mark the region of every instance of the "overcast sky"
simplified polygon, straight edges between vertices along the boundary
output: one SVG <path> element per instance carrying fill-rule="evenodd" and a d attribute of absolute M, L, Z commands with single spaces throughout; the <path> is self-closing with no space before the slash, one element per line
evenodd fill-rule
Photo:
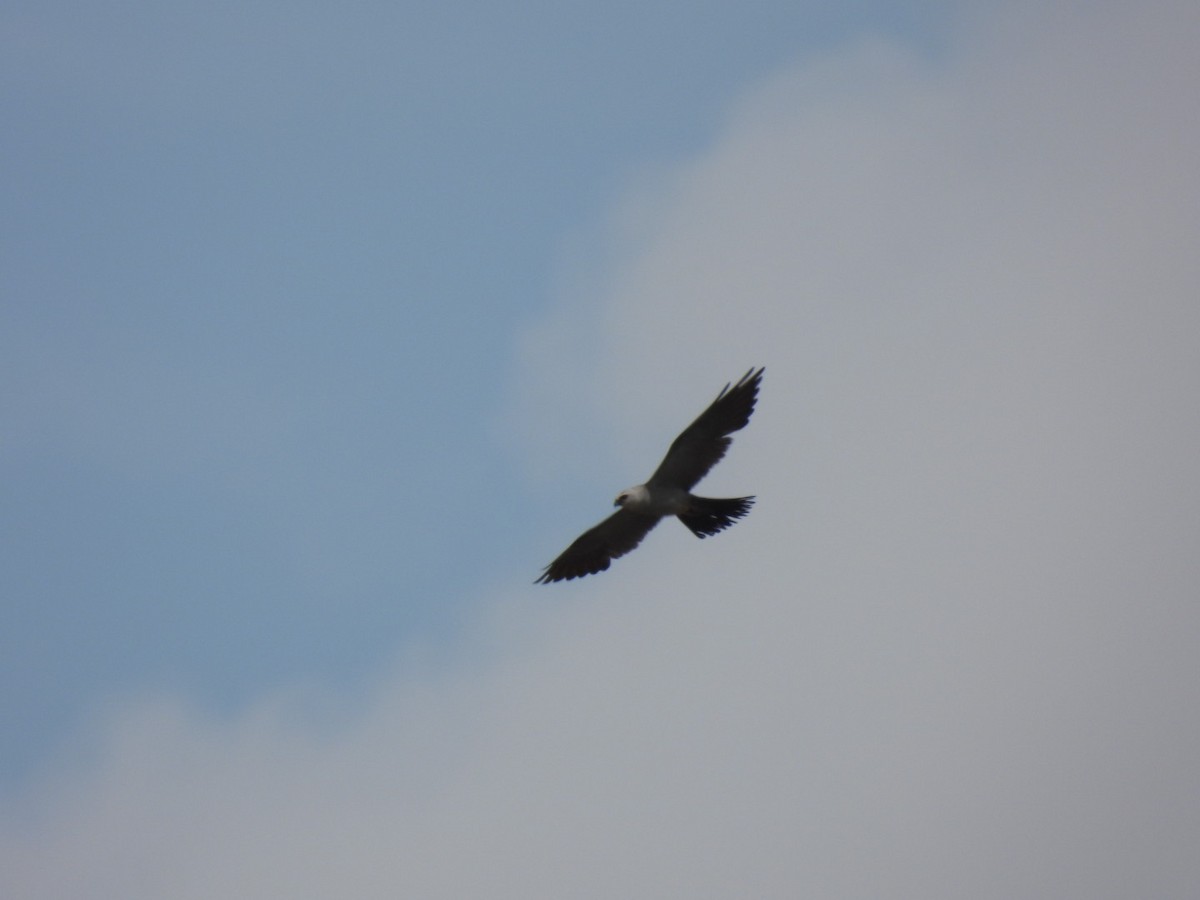
<path fill-rule="evenodd" d="M 10 3 L 0 15 L 3 182 L 0 276 L 0 895 L 23 898 L 482 897 L 1192 898 L 1200 894 L 1200 251 L 1200 9 L 1193 1 L 801 3 L 255 5 Z M 753 514 L 709 541 L 667 521 L 605 574 L 568 584 L 532 586 L 542 567 L 656 465 L 670 441 L 732 378 L 766 365 L 760 408 L 701 492 L 759 496 Z"/>

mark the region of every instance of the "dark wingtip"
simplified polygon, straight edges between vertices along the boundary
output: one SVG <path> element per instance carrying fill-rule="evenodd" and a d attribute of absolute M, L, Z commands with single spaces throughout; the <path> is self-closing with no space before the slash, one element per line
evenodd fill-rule
<path fill-rule="evenodd" d="M 757 383 L 761 381 L 762 376 L 765 371 L 765 367 L 760 367 L 756 370 L 752 366 L 742 377 L 737 383 L 737 387 L 752 383 Z"/>
<path fill-rule="evenodd" d="M 547 584 L 574 580 L 605 571 L 610 567 L 610 561 L 606 559 L 598 563 L 569 566 L 560 566 L 556 570 L 554 564 L 547 566 L 545 572 L 532 584 Z"/>
<path fill-rule="evenodd" d="M 716 399 L 719 400 L 732 390 L 738 390 L 752 383 L 756 388 L 762 377 L 766 367 L 759 367 L 757 370 L 752 366 L 742 377 L 735 382 L 730 382 L 725 385 L 718 395 Z"/>

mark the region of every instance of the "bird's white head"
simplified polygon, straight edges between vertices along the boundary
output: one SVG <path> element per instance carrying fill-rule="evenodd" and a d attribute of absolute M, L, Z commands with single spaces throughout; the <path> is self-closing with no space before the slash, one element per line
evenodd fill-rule
<path fill-rule="evenodd" d="M 638 485 L 633 487 L 622 490 L 617 496 L 613 505 L 635 510 L 646 506 L 649 502 L 649 492 L 645 485 Z"/>

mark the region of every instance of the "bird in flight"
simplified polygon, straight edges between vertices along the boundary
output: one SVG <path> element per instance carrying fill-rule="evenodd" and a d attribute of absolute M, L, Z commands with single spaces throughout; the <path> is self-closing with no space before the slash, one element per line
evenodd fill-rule
<path fill-rule="evenodd" d="M 753 414 L 764 369 L 750 369 L 737 383 L 727 384 L 711 405 L 674 440 L 661 464 L 646 483 L 620 491 L 613 504 L 621 509 L 579 537 L 549 565 L 535 583 L 549 583 L 581 577 L 608 569 L 611 561 L 633 551 L 663 516 L 674 515 L 700 539 L 719 533 L 747 514 L 754 502 L 754 496 L 725 499 L 702 498 L 689 492 L 723 457 L 732 443 L 731 434 L 745 427 Z"/>

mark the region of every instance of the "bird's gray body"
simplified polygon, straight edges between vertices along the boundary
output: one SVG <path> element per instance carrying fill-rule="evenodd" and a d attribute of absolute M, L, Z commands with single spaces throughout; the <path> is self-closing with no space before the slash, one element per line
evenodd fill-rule
<path fill-rule="evenodd" d="M 676 486 L 659 486 L 655 488 L 648 483 L 628 488 L 620 492 L 613 504 L 634 513 L 659 517 L 667 515 L 677 515 L 688 510 L 690 493 Z"/>

